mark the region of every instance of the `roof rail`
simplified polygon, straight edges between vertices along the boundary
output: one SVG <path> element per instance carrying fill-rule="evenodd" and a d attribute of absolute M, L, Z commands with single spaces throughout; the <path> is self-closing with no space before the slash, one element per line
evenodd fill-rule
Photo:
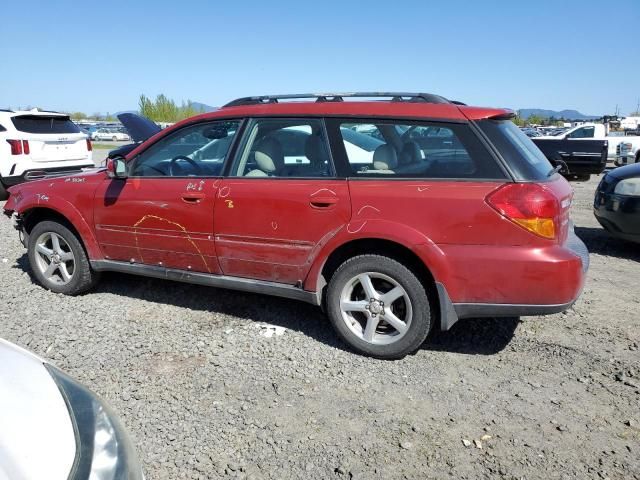
<path fill-rule="evenodd" d="M 389 98 L 394 102 L 413 102 L 436 103 L 440 104 L 451 103 L 445 98 L 437 95 L 426 93 L 394 92 L 353 92 L 349 93 L 319 93 L 297 94 L 273 95 L 242 97 L 234 100 L 224 105 L 223 108 L 227 107 L 251 105 L 262 104 L 277 103 L 281 100 L 310 99 L 315 99 L 316 102 L 342 102 L 346 98 Z"/>

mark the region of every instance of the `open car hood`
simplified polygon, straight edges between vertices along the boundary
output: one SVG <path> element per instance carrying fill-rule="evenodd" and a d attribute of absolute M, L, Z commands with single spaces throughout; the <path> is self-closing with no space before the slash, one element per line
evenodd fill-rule
<path fill-rule="evenodd" d="M 130 136 L 134 142 L 139 143 L 145 141 L 152 136 L 161 131 L 160 127 L 152 121 L 147 118 L 134 113 L 122 113 L 117 115 L 118 118 L 127 130 Z"/>

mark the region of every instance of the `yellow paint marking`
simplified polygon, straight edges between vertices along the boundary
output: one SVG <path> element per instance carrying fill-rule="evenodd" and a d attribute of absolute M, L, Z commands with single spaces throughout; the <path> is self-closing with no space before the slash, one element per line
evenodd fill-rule
<path fill-rule="evenodd" d="M 177 227 L 181 229 L 186 235 L 187 239 L 193 246 L 202 260 L 208 272 L 211 273 L 211 271 L 204 256 L 201 252 L 197 245 L 189 235 L 185 227 L 177 223 L 161 217 L 154 215 L 145 215 L 137 222 L 133 225 L 134 231 L 134 236 L 137 249 L 142 263 L 144 262 L 141 250 L 138 241 L 138 232 L 137 228 L 145 221 L 149 219 L 153 219 L 164 222 Z"/>
<path fill-rule="evenodd" d="M 234 205 L 233 200 L 225 200 L 225 204 L 226 203 L 228 208 L 234 208 Z"/>

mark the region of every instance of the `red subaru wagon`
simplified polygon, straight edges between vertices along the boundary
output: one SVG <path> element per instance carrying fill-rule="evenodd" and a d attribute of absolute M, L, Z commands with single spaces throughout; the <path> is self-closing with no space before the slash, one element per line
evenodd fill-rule
<path fill-rule="evenodd" d="M 588 267 L 588 251 L 575 235 L 569 217 L 573 190 L 525 135 L 510 120 L 513 113 L 505 109 L 470 107 L 429 93 L 365 93 L 357 94 L 318 94 L 248 97 L 235 100 L 216 111 L 187 119 L 153 136 L 123 157 L 109 158 L 106 167 L 76 175 L 31 182 L 13 187 L 4 209 L 20 230 L 36 280 L 51 291 L 73 295 L 91 289 L 102 271 L 116 271 L 279 296 L 323 306 L 338 335 L 357 352 L 380 358 L 399 358 L 419 348 L 432 328 L 447 330 L 460 318 L 551 314 L 572 306 L 581 292 Z"/>

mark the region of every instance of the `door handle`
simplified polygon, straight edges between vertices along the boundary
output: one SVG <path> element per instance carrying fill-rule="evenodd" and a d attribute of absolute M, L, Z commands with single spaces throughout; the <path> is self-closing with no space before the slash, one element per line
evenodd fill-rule
<path fill-rule="evenodd" d="M 310 205 L 315 208 L 329 208 L 334 205 L 338 202 L 338 198 L 329 196 L 315 197 L 310 199 Z"/>
<path fill-rule="evenodd" d="M 185 193 L 181 195 L 182 200 L 186 203 L 195 204 L 193 203 L 198 203 L 204 199 L 206 194 L 202 193 L 196 192 L 191 192 L 189 193 Z"/>

